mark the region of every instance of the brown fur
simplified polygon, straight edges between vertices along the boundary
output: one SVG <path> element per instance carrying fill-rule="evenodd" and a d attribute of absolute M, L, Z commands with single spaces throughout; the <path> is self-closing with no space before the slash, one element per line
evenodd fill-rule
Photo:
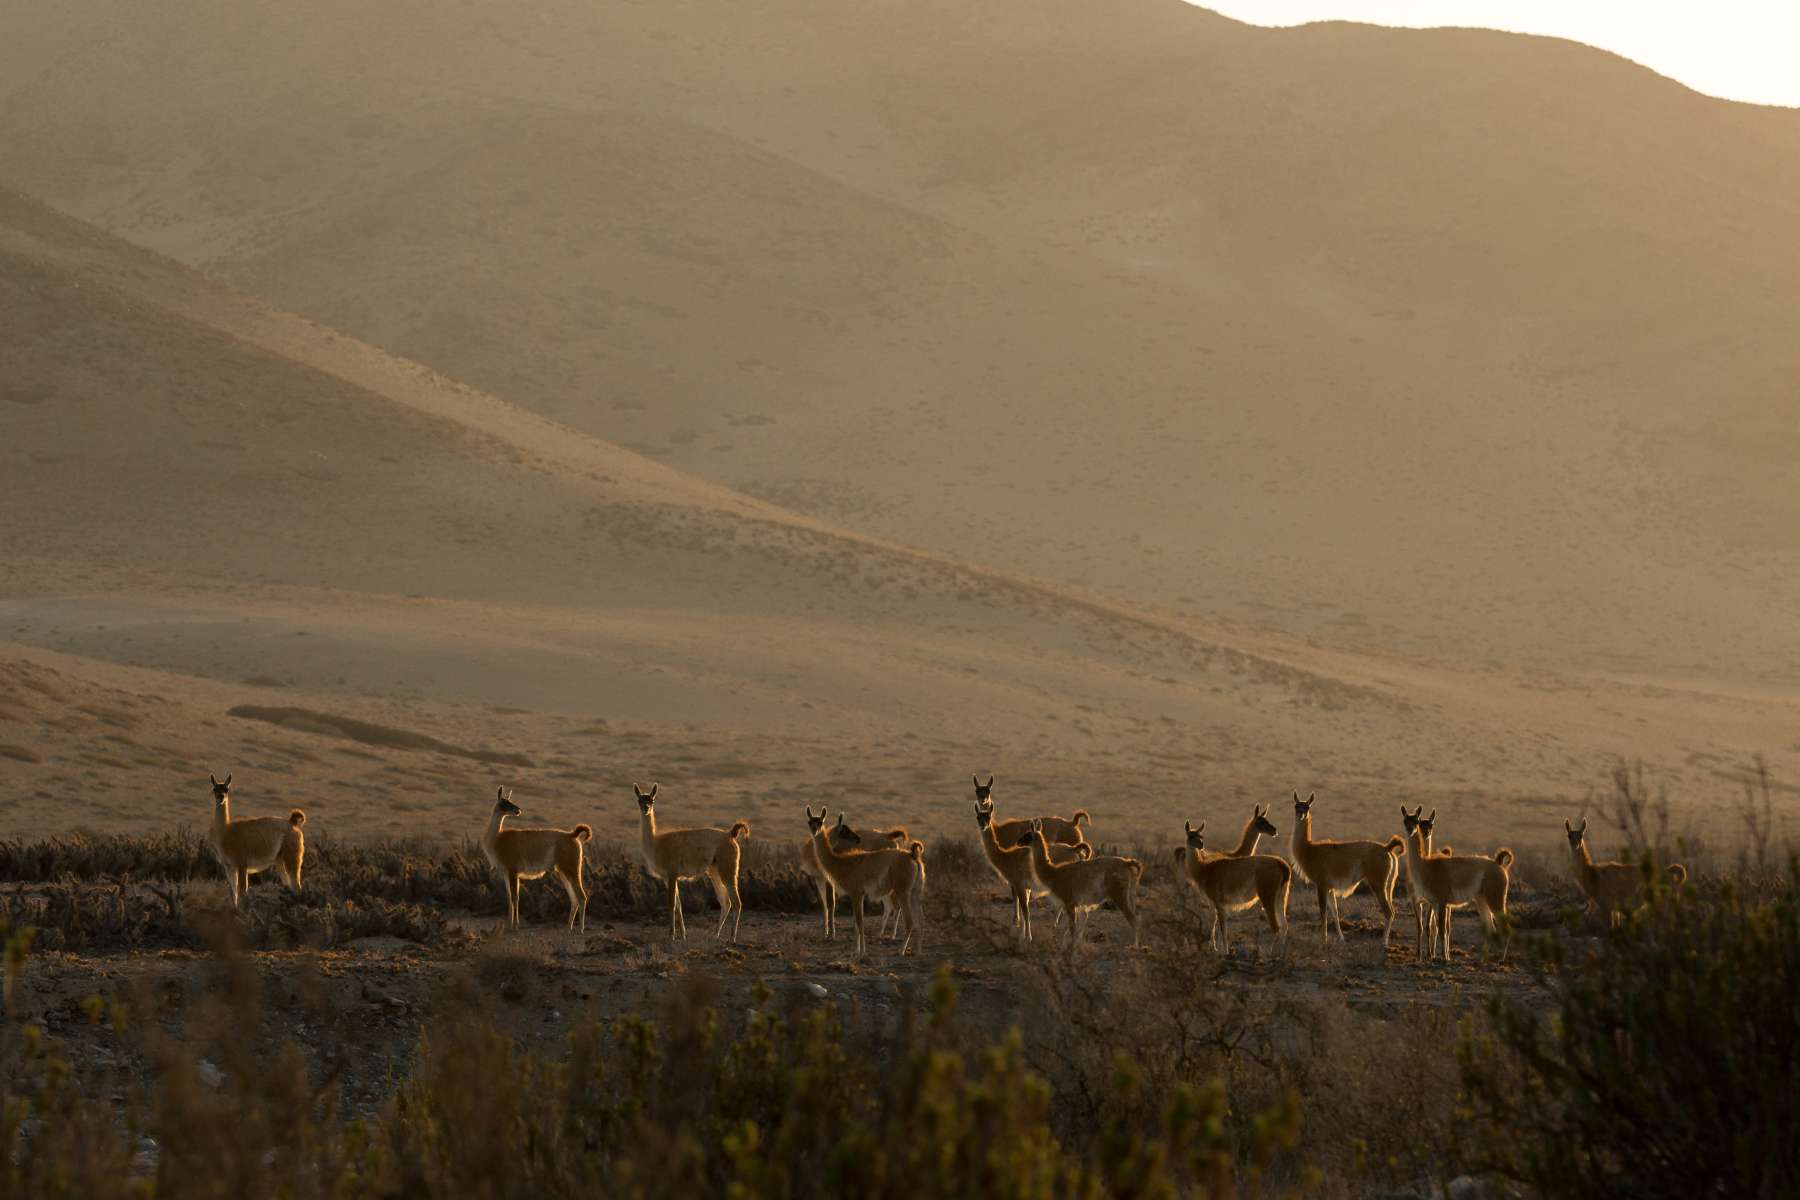
<path fill-rule="evenodd" d="M 303 826 L 307 818 L 301 809 L 291 809 L 287 817 L 231 818 L 229 789 L 232 776 L 229 772 L 223 784 L 210 774 L 215 805 L 210 831 L 210 840 L 228 877 L 234 909 L 238 907 L 249 888 L 251 875 L 273 867 L 284 882 L 296 893 L 300 891 L 304 851 Z"/>
<path fill-rule="evenodd" d="M 813 880 L 823 911 L 825 933 L 828 940 L 835 937 L 835 912 L 838 896 L 836 888 L 819 864 L 817 853 L 810 836 L 800 844 L 799 852 L 801 869 Z M 889 847 L 896 847 L 907 838 L 907 832 L 902 826 L 886 831 L 875 830 L 858 831 L 845 824 L 841 815 L 838 824 L 830 830 L 833 841 L 841 848 L 858 848 L 869 842 L 869 848 L 876 848 L 880 842 L 886 842 Z M 884 914 L 883 929 L 887 922 Z"/>
<path fill-rule="evenodd" d="M 898 909 L 907 930 L 899 952 L 904 955 L 917 939 L 922 953 L 920 897 L 924 884 L 923 844 L 913 840 L 906 850 L 892 849 L 838 851 L 831 844 L 824 827 L 825 808 L 815 817 L 808 805 L 807 810 L 808 825 L 822 867 L 839 891 L 851 898 L 857 938 L 856 956 L 866 955 L 865 900 L 872 897 L 891 901 Z"/>
<path fill-rule="evenodd" d="M 1511 849 L 1501 848 L 1491 857 L 1426 855 L 1435 819 L 1435 809 L 1430 817 L 1422 818 L 1406 843 L 1414 878 L 1428 906 L 1434 911 L 1438 925 L 1438 937 L 1431 956 L 1451 959 L 1451 909 L 1460 904 L 1472 904 L 1483 919 L 1491 936 L 1501 936 L 1499 918 L 1506 916 L 1511 864 L 1516 860 Z M 1503 939 L 1500 957 L 1504 961 L 1508 947 Z"/>
<path fill-rule="evenodd" d="M 497 789 L 497 798 L 489 824 L 481 840 L 484 855 L 501 876 L 506 890 L 509 926 L 516 928 L 520 924 L 519 905 L 521 881 L 551 874 L 562 884 L 571 904 L 567 927 L 585 929 L 585 913 L 588 897 L 584 879 L 584 845 L 592 836 L 591 826 L 579 823 L 572 829 L 505 829 L 505 820 L 520 813 L 506 789 Z"/>
<path fill-rule="evenodd" d="M 1315 797 L 1303 801 L 1294 793 L 1296 823 L 1292 841 L 1295 864 L 1317 891 L 1322 937 L 1328 940 L 1331 922 L 1335 919 L 1340 942 L 1346 941 L 1342 925 L 1340 899 L 1367 885 L 1386 919 L 1383 940 L 1384 951 L 1390 942 L 1395 915 L 1393 893 L 1405 847 L 1404 840 L 1396 835 L 1386 843 L 1370 841 L 1315 841 L 1311 834 L 1311 808 Z"/>
<path fill-rule="evenodd" d="M 1050 815 L 1026 818 L 1015 818 L 997 822 L 996 835 L 1003 846 L 1014 846 L 1034 821 L 1040 821 L 1048 842 L 1075 846 L 1087 841 L 1081 828 L 1084 824 L 1092 826 L 1088 810 L 1078 809 L 1069 817 Z M 991 804 L 994 779 L 991 775 L 986 785 L 975 779 L 976 800 L 978 804 Z"/>
<path fill-rule="evenodd" d="M 1135 899 L 1143 868 L 1137 859 L 1117 856 L 1100 856 L 1059 864 L 1050 857 L 1047 840 L 1041 823 L 1036 822 L 1021 837 L 1021 843 L 1031 850 L 1033 871 L 1039 883 L 1061 906 L 1070 926 L 1067 947 L 1071 959 L 1084 933 L 1084 915 L 1110 899 L 1132 927 L 1134 948 L 1139 944 L 1140 931 Z"/>
<path fill-rule="evenodd" d="M 1617 926 L 1623 919 L 1625 910 L 1639 906 L 1648 898 L 1647 878 L 1641 866 L 1620 862 L 1595 862 L 1585 842 L 1587 823 L 1585 816 L 1580 827 L 1574 827 L 1565 818 L 1565 830 L 1569 840 L 1574 876 L 1584 894 L 1611 926 Z M 1672 886 L 1681 887 L 1689 877 L 1686 868 L 1680 864 L 1672 864 L 1664 869 Z"/>
<path fill-rule="evenodd" d="M 741 853 L 739 838 L 750 836 L 749 822 L 739 819 L 729 829 L 705 828 L 657 831 L 653 806 L 659 785 L 654 784 L 647 794 L 632 784 L 641 812 L 641 843 L 648 871 L 665 883 L 669 900 L 672 939 L 687 937 L 679 887 L 681 879 L 705 876 L 711 881 L 723 915 L 714 937 L 722 937 L 727 920 L 732 922 L 734 943 L 737 939 L 743 908 L 739 884 Z"/>
<path fill-rule="evenodd" d="M 1177 868 L 1185 882 L 1196 889 L 1210 904 L 1214 913 L 1208 942 L 1221 954 L 1229 953 L 1229 938 L 1226 916 L 1259 903 L 1279 946 L 1286 945 L 1287 913 L 1294 870 L 1285 860 L 1273 855 L 1205 853 L 1204 821 L 1199 828 L 1186 824 L 1186 845 L 1175 852 Z M 1240 841 L 1240 850 L 1246 842 L 1255 848 L 1247 827 L 1245 838 Z"/>

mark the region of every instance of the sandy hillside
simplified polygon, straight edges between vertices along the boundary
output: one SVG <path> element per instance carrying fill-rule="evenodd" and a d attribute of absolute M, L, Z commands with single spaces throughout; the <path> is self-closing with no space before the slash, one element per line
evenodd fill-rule
<path fill-rule="evenodd" d="M 706 815 L 742 811 L 780 838 L 804 798 L 933 831 L 962 829 L 969 771 L 998 773 L 1019 805 L 1092 809 L 1106 838 L 1160 838 L 1177 813 L 1236 821 L 1244 802 L 1319 786 L 1347 821 L 1386 823 L 1396 799 L 1458 805 L 1463 829 L 1501 837 L 1516 830 L 1529 803 L 1532 827 L 1601 779 L 1608 754 L 1642 755 L 1664 769 L 1681 801 L 1727 797 L 1748 754 L 1766 751 L 1782 776 L 1793 757 L 1794 701 L 1779 692 L 1444 664 L 1334 648 L 1254 627 L 1204 620 L 945 560 L 795 516 L 580 434 L 254 300 L 16 195 L 0 196 L 0 315 L 20 335 L 1 345 L 9 504 L 0 531 L 0 635 L 8 639 L 0 728 L 0 834 L 199 820 L 206 771 L 240 770 L 273 803 L 307 803 L 341 833 L 462 833 L 469 804 L 500 778 L 542 798 L 546 818 L 606 812 L 631 779 L 658 778 Z M 630 835 L 629 811 L 601 818 L 606 835 Z M 345 734 L 342 718 L 384 727 L 372 740 Z M 298 712 L 232 716 L 242 706 Z"/>
<path fill-rule="evenodd" d="M 293 310 L 691 474 L 858 531 L 1124 598 L 1400 654 L 1790 691 L 1798 677 L 1795 341 L 1785 328 L 1800 275 L 1800 114 L 1709 100 L 1614 57 L 1562 42 L 1466 31 L 1254 30 L 1172 0 L 883 5 L 533 4 L 212 3 L 168 12 L 79 0 L 11 22 L 0 56 L 0 178 Z"/>

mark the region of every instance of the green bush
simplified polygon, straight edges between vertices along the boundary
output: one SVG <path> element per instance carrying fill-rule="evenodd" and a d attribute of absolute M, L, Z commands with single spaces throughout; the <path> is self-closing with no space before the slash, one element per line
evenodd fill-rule
<path fill-rule="evenodd" d="M 1800 874 L 1800 862 L 1790 862 L 1784 885 L 1753 901 L 1729 883 L 1662 897 L 1578 952 L 1561 939 L 1534 939 L 1531 966 L 1550 1003 L 1501 996 L 1492 1002 L 1490 1030 L 1466 1040 L 1459 1056 L 1475 1138 L 1474 1165 L 1531 1185 L 1548 1197 L 1769 1196 L 1792 1193 L 1800 1178 Z"/>

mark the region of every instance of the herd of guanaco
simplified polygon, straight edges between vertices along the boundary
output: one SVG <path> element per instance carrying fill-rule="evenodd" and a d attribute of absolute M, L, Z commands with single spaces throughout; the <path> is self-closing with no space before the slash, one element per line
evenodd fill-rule
<path fill-rule="evenodd" d="M 1364 887 L 1382 912 L 1384 953 L 1393 936 L 1395 889 L 1403 869 L 1415 914 L 1418 961 L 1451 958 L 1451 911 L 1473 906 L 1505 959 L 1507 899 L 1515 853 L 1504 847 L 1487 856 L 1458 854 L 1433 842 L 1436 811 L 1400 806 L 1404 833 L 1379 840 L 1321 840 L 1312 833 L 1314 797 L 1294 793 L 1293 861 L 1257 851 L 1262 839 L 1280 833 L 1264 806 L 1257 805 L 1232 850 L 1207 851 L 1204 824 L 1185 823 L 1185 844 L 1174 851 L 1177 879 L 1192 887 L 1211 909 L 1209 943 L 1222 954 L 1229 951 L 1228 914 L 1259 907 L 1280 951 L 1287 944 L 1288 905 L 1297 872 L 1317 895 L 1322 940 L 1345 939 L 1339 902 Z M 1033 941 L 1031 902 L 1049 896 L 1067 953 L 1078 951 L 1091 913 L 1109 901 L 1131 927 L 1134 947 L 1140 943 L 1138 889 L 1145 866 L 1139 859 L 1098 853 L 1087 839 L 1089 812 L 998 819 L 991 777 L 973 779 L 978 837 L 989 864 L 1011 893 L 1015 935 Z M 925 845 L 902 828 L 860 830 L 807 805 L 807 837 L 798 847 L 800 867 L 816 884 L 827 939 L 835 937 L 837 899 L 851 900 L 858 957 L 866 955 L 865 902 L 879 899 L 885 911 L 876 936 L 901 936 L 900 954 L 923 950 L 922 899 L 926 888 Z M 748 821 L 737 819 L 727 827 L 658 829 L 655 810 L 658 784 L 646 791 L 632 784 L 639 810 L 643 864 L 667 891 L 671 940 L 687 938 L 679 882 L 703 877 L 711 883 L 722 913 L 715 937 L 737 940 L 744 907 L 738 883 L 742 841 L 751 835 Z M 520 881 L 553 874 L 570 898 L 568 927 L 585 929 L 584 847 L 594 832 L 586 823 L 570 829 L 508 828 L 505 822 L 523 812 L 501 787 L 479 844 L 505 887 L 509 925 L 518 926 Z M 229 773 L 222 781 L 210 775 L 214 805 L 209 838 L 229 879 L 233 906 L 240 906 L 253 873 L 273 868 L 290 889 L 300 891 L 306 814 L 295 808 L 285 817 L 232 817 Z M 1574 878 L 1595 909 L 1613 925 L 1648 898 L 1649 879 L 1639 865 L 1594 861 L 1586 844 L 1587 819 L 1577 827 L 1565 820 Z M 1672 887 L 1686 883 L 1687 869 L 1677 863 L 1664 869 Z"/>

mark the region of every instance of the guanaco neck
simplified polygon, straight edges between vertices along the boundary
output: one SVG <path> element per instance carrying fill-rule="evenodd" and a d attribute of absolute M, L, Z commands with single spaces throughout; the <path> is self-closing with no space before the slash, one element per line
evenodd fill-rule
<path fill-rule="evenodd" d="M 496 805 L 488 826 L 483 836 L 483 845 L 490 848 L 497 844 L 499 835 L 502 831 L 507 814 Z"/>
<path fill-rule="evenodd" d="M 1596 873 L 1596 865 L 1587 847 L 1584 839 L 1571 843 L 1571 853 L 1577 870 L 1584 880 L 1592 878 Z"/>
<path fill-rule="evenodd" d="M 641 811 L 641 831 L 642 847 L 647 863 L 656 864 L 656 846 L 657 832 L 653 807 L 644 807 Z"/>
<path fill-rule="evenodd" d="M 1034 869 L 1038 874 L 1041 881 L 1048 884 L 1050 878 L 1062 872 L 1065 868 L 1050 861 L 1047 849 L 1047 840 L 1041 830 L 1033 831 L 1029 844 Z"/>
<path fill-rule="evenodd" d="M 1257 819 L 1253 816 L 1246 824 L 1237 847 L 1231 853 L 1231 857 L 1243 857 L 1253 855 L 1263 835 L 1257 828 Z"/>
<path fill-rule="evenodd" d="M 991 819 L 979 825 L 980 836 L 984 850 L 991 861 L 997 864 L 1019 853 L 1024 848 L 1016 847 L 1009 849 L 1000 844 L 995 828 L 995 824 Z"/>
<path fill-rule="evenodd" d="M 229 799 L 227 795 L 216 802 L 214 816 L 212 822 L 212 835 L 215 845 L 222 847 L 225 834 L 230 824 Z"/>

